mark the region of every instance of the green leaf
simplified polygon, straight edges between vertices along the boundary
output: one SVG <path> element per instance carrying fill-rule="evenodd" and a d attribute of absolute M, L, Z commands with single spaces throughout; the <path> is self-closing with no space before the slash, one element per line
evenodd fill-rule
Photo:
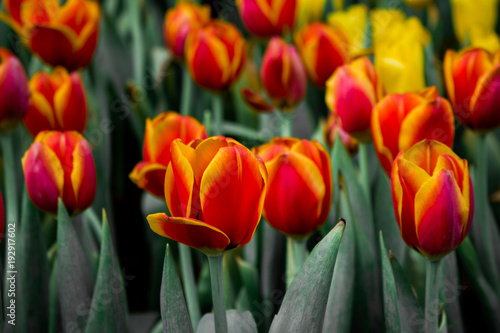
<path fill-rule="evenodd" d="M 321 330 L 323 325 L 330 287 L 337 255 L 340 243 L 345 226 L 345 222 L 340 222 L 321 242 L 317 244 L 304 264 L 303 267 L 292 282 L 285 296 L 278 313 L 271 325 L 270 332 L 317 332 Z"/>
<path fill-rule="evenodd" d="M 71 220 L 61 200 L 59 198 L 58 213 L 57 252 L 57 277 L 58 291 L 62 320 L 62 327 L 69 331 L 78 329 L 84 331 L 89 312 L 92 289 L 91 271 L 87 262 L 81 245 Z"/>
<path fill-rule="evenodd" d="M 243 281 L 243 290 L 245 290 L 248 298 L 248 302 L 250 306 L 247 310 L 250 310 L 254 318 L 257 312 L 258 314 L 261 310 L 259 306 L 260 304 L 260 294 L 259 277 L 257 269 L 248 263 L 243 260 L 237 256 L 236 261 L 238 265 L 239 271 Z"/>
<path fill-rule="evenodd" d="M 18 254 L 18 282 L 19 284 L 18 305 L 19 303 L 16 321 L 20 332 L 27 332 L 46 331 L 48 328 L 48 299 L 49 271 L 46 250 L 41 237 L 41 226 L 37 208 L 32 203 L 25 189 L 23 196 L 23 201 L 21 223 L 19 233 Z"/>
<path fill-rule="evenodd" d="M 401 328 L 398 307 L 398 299 L 395 281 L 389 257 L 385 244 L 382 231 L 380 231 L 380 248 L 382 260 L 382 280 L 384 296 L 384 303 L 385 325 L 386 332 L 401 332 Z"/>
<path fill-rule="evenodd" d="M 355 270 L 355 242 L 354 225 L 351 223 L 347 223 L 343 235 L 336 261 L 325 316 L 325 321 L 323 325 L 323 333 L 335 332 L 340 333 L 351 331 L 351 322 L 353 313 Z M 340 198 L 340 216 L 348 221 L 352 221 L 352 217 L 348 204 L 345 192 L 342 192 Z"/>
<path fill-rule="evenodd" d="M 179 278 L 174 258 L 170 249 L 170 245 L 167 243 L 163 267 L 163 272 L 160 296 L 161 313 L 164 332 L 193 332 L 193 329 L 188 312 L 186 303 Z"/>
<path fill-rule="evenodd" d="M 250 312 L 246 311 L 242 313 L 238 313 L 238 311 L 234 310 L 226 310 L 228 328 L 228 332 L 247 333 L 257 333 L 257 328 L 255 322 Z M 198 326 L 197 333 L 211 333 L 215 332 L 214 313 L 208 313 L 203 316 L 200 321 Z"/>
<path fill-rule="evenodd" d="M 52 270 L 50 275 L 49 296 L 49 332 L 59 332 L 63 331 L 61 324 L 61 313 L 59 305 L 58 288 L 58 283 L 57 278 L 58 280 L 57 269 L 57 258 L 54 258 L 54 261 L 52 265 Z"/>
<path fill-rule="evenodd" d="M 459 296 L 464 287 L 459 285 L 459 273 L 457 265 L 456 253 L 452 252 L 442 259 L 439 279 L 442 283 L 442 290 L 440 294 L 440 299 L 444 306 L 444 312 L 448 314 L 446 317 L 450 328 L 452 328 L 453 332 L 460 333 L 464 332 L 465 330 L 463 326 L 462 316 L 460 307 Z"/>
<path fill-rule="evenodd" d="M 102 240 L 99 261 L 99 267 L 87 325 L 86 332 L 128 332 L 129 330 L 127 302 L 124 283 L 118 259 L 114 250 L 108 221 L 104 210 L 103 212 L 102 225 Z"/>

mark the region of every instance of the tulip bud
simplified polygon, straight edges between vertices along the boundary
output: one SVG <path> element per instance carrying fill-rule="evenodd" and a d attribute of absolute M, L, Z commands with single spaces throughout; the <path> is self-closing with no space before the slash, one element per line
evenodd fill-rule
<path fill-rule="evenodd" d="M 41 210 L 53 214 L 57 213 L 58 197 L 62 200 L 69 213 L 74 214 L 81 212 L 90 207 L 94 199 L 96 191 L 96 171 L 92 154 L 89 144 L 81 134 L 73 131 L 64 132 L 50 131 L 42 131 L 35 138 L 34 142 L 25 153 L 22 159 L 22 163 L 28 194 L 33 203 Z"/>
<path fill-rule="evenodd" d="M 448 95 L 454 109 L 455 115 L 458 121 L 466 127 L 478 132 L 487 132 L 499 126 L 500 124 L 500 114 L 498 111 L 498 106 L 500 102 L 500 51 L 495 54 L 491 54 L 485 50 L 476 48 L 472 49 L 468 48 L 457 53 L 451 50 L 447 51 L 444 61 L 444 73 Z"/>
<path fill-rule="evenodd" d="M 338 136 L 351 156 L 355 154 L 358 150 L 359 143 L 356 139 L 343 130 L 340 118 L 336 115 L 334 113 L 330 113 L 328 117 L 326 125 L 324 127 L 324 135 L 325 141 L 330 149 L 334 148 L 335 141 Z"/>
<path fill-rule="evenodd" d="M 267 174 L 263 162 L 245 147 L 232 139 L 221 137 L 212 137 L 203 141 L 197 140 L 186 146 L 179 138 L 171 144 L 171 161 L 167 169 L 165 181 L 165 198 L 172 218 L 163 213 L 153 214 L 147 217 L 151 229 L 158 234 L 197 249 L 210 256 L 218 255 L 224 251 L 240 247 L 248 243 L 252 238 L 261 216 L 265 193 Z"/>
<path fill-rule="evenodd" d="M 391 173 L 391 179 L 392 195 L 395 213 L 402 237 L 408 246 L 430 260 L 438 260 L 458 247 L 467 235 L 470 229 L 473 215 L 474 203 L 472 184 L 469 174 L 467 161 L 461 159 L 446 145 L 436 141 L 423 140 L 405 151 L 400 152 L 394 162 Z"/>
<path fill-rule="evenodd" d="M 439 97 L 435 87 L 431 87 L 419 93 L 393 94 L 387 96 L 378 103 L 373 110 L 371 127 L 375 149 L 384 171 L 389 175 L 394 158 L 400 151 L 405 150 L 424 139 L 440 141 L 451 148 L 454 140 L 454 118 L 452 108 L 447 100 Z"/>
<path fill-rule="evenodd" d="M 282 35 L 284 32 L 291 31 L 294 27 L 297 14 L 297 0 L 268 0 L 264 1 L 254 0 L 236 0 L 236 3 L 243 22 L 251 34 L 260 37 L 270 37 L 276 35 Z"/>
<path fill-rule="evenodd" d="M 197 139 L 205 139 L 207 136 L 205 126 L 201 125 L 196 119 L 189 116 L 183 116 L 171 111 L 158 115 L 153 119 L 147 118 L 143 146 L 143 161 L 137 163 L 129 177 L 138 187 L 147 191 L 153 195 L 162 198 L 164 194 L 165 173 L 170 162 L 170 146 L 173 141 L 180 138 L 184 142 L 189 143 Z"/>
<path fill-rule="evenodd" d="M 243 68 L 246 58 L 246 50 L 245 41 L 241 34 L 235 26 L 227 22 L 219 20 L 213 20 L 204 27 L 197 30 L 190 34 L 186 40 L 185 48 L 186 52 L 186 65 L 193 80 L 203 88 L 217 91 L 229 88 L 235 82 Z"/>
<path fill-rule="evenodd" d="M 184 59 L 185 51 L 185 41 L 190 32 L 203 26 L 210 21 L 210 7 L 206 5 L 201 6 L 196 3 L 189 1 L 182 1 L 166 12 L 163 29 L 165 45 L 170 48 L 170 49 L 177 58 Z"/>
<path fill-rule="evenodd" d="M 28 81 L 24 70 L 18 59 L 5 48 L 0 48 L 0 133 L 6 133 L 12 131 L 23 118 L 28 110 L 29 104 L 29 94 Z"/>
<path fill-rule="evenodd" d="M 327 82 L 327 86 L 325 98 L 327 105 L 331 111 L 340 117 L 343 129 L 358 140 L 362 142 L 367 142 L 371 141 L 370 123 L 371 119 L 372 109 L 377 102 L 382 98 L 383 90 L 374 68 L 370 60 L 366 57 L 362 57 L 357 59 L 350 63 L 339 67 Z"/>
<path fill-rule="evenodd" d="M 307 87 L 307 78 L 304 66 L 297 51 L 294 46 L 288 44 L 280 38 L 274 37 L 271 40 L 262 59 L 261 74 L 263 85 L 269 97 L 276 106 L 284 111 L 292 111 L 297 104 L 304 99 Z"/>
<path fill-rule="evenodd" d="M 348 53 L 347 40 L 340 29 L 335 29 L 323 23 L 314 23 L 299 30 L 295 35 L 295 41 L 308 74 L 310 80 L 318 87 L 324 88 L 327 80 L 334 72 L 336 68 L 344 64 L 348 58 Z"/>
<path fill-rule="evenodd" d="M 81 68 L 87 67 L 92 59 L 96 49 L 99 35 L 100 7 L 98 2 L 86 0 L 69 0 L 60 7 L 59 1 L 49 0 L 4 0 L 6 10 L 10 17 L 6 22 L 22 37 L 23 43 L 44 62 L 52 66 L 62 66 L 71 71 Z"/>
<path fill-rule="evenodd" d="M 31 135 L 35 136 L 40 132 L 44 130 L 69 131 L 73 130 L 78 132 L 83 133 L 85 129 L 87 121 L 87 105 L 85 88 L 78 74 L 74 72 L 70 74 L 62 67 L 58 67 L 50 74 L 44 71 L 37 72 L 31 79 L 29 85 L 31 91 L 30 106 L 28 112 L 24 118 L 25 125 Z"/>
<path fill-rule="evenodd" d="M 254 149 L 254 153 L 258 155 L 264 160 L 268 173 L 267 193 L 264 205 L 264 216 L 271 226 L 286 235 L 300 239 L 306 237 L 323 225 L 329 213 L 332 199 L 332 185 L 330 157 L 324 148 L 316 141 L 301 140 L 293 138 L 275 138 L 268 143 Z"/>

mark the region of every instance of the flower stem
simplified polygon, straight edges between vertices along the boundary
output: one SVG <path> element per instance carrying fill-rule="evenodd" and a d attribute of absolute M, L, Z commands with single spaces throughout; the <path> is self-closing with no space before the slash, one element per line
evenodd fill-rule
<path fill-rule="evenodd" d="M 192 98 L 193 83 L 191 79 L 188 71 L 187 68 L 184 68 L 183 73 L 182 86 L 182 90 L 181 101 L 180 110 L 182 115 L 190 115 Z"/>
<path fill-rule="evenodd" d="M 214 312 L 215 328 L 215 333 L 227 333 L 228 331 L 227 321 L 226 314 L 225 301 L 223 279 L 223 254 L 218 256 L 208 256 L 210 271 L 212 296 Z"/>
<path fill-rule="evenodd" d="M 281 130 L 280 128 L 281 136 L 282 137 L 290 137 L 292 136 L 293 118 L 293 114 L 287 114 L 283 112 L 279 113 L 280 120 Z"/>
<path fill-rule="evenodd" d="M 4 170 L 5 192 L 3 195 L 6 207 L 6 223 L 17 223 L 19 215 L 18 206 L 18 198 L 16 184 L 16 172 L 17 168 L 16 166 L 13 146 L 12 133 L 1 136 L 2 157 L 4 164 Z"/>
<path fill-rule="evenodd" d="M 371 207 L 371 193 L 370 188 L 369 165 L 369 147 L 370 143 L 362 142 L 359 146 L 359 159 L 360 167 L 361 185 L 367 199 L 369 207 Z"/>
<path fill-rule="evenodd" d="M 187 246 L 178 242 L 178 246 L 180 255 L 180 263 L 182 275 L 182 280 L 184 287 L 187 305 L 192 325 L 195 331 L 201 316 L 199 303 L 197 295 L 195 282 L 193 268 L 191 253 L 191 249 Z"/>
<path fill-rule="evenodd" d="M 100 241 L 102 238 L 102 224 L 99 218 L 93 209 L 91 207 L 84 211 L 84 215 L 86 219 L 90 225 L 96 236 Z"/>
<path fill-rule="evenodd" d="M 287 288 L 290 286 L 293 280 L 302 267 L 305 260 L 306 244 L 306 240 L 298 241 L 295 240 L 291 237 L 287 237 L 287 254 L 286 277 L 286 282 Z"/>
<path fill-rule="evenodd" d="M 219 94 L 213 94 L 212 101 L 213 122 L 212 125 L 212 135 L 222 135 L 222 126 L 224 107 L 224 99 L 223 95 Z"/>
<path fill-rule="evenodd" d="M 424 329 L 425 333 L 437 333 L 439 324 L 438 320 L 439 304 L 439 298 L 440 284 L 437 280 L 438 271 L 441 260 L 437 260 L 435 261 L 428 261 L 426 269 L 426 278 L 425 301 L 425 323 Z"/>

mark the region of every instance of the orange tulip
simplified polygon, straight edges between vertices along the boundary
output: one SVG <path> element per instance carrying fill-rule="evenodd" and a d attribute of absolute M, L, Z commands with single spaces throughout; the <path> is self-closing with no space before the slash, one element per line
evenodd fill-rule
<path fill-rule="evenodd" d="M 350 155 L 354 155 L 358 150 L 359 143 L 356 139 L 343 130 L 340 118 L 336 114 L 330 113 L 328 117 L 327 122 L 324 128 L 324 134 L 325 140 L 330 150 L 334 147 L 335 141 L 338 135 Z"/>
<path fill-rule="evenodd" d="M 295 41 L 302 58 L 310 80 L 318 87 L 324 88 L 327 80 L 334 73 L 335 69 L 347 62 L 348 56 L 348 43 L 346 38 L 340 29 L 321 23 L 313 23 L 298 31 L 295 35 Z"/>
<path fill-rule="evenodd" d="M 307 87 L 307 78 L 304 66 L 297 51 L 294 46 L 288 44 L 283 40 L 277 37 L 273 37 L 270 42 L 263 57 L 261 67 L 261 76 L 263 84 L 268 96 L 277 107 L 285 111 L 292 111 L 297 104 L 304 99 Z"/>
<path fill-rule="evenodd" d="M 468 48 L 457 53 L 451 50 L 447 51 L 444 62 L 444 72 L 447 88 L 449 98 L 453 106 L 456 117 L 463 125 L 473 130 L 480 132 L 486 132 L 492 130 L 500 125 L 500 114 L 498 111 L 498 105 L 500 105 L 500 51 L 495 54 L 491 54 L 485 50 L 477 48 Z"/>
<path fill-rule="evenodd" d="M 163 31 L 165 44 L 169 47 L 175 56 L 180 59 L 184 59 L 185 50 L 184 49 L 186 39 L 190 32 L 203 26 L 210 21 L 210 6 L 206 5 L 201 6 L 194 2 L 187 1 L 180 2 L 174 7 L 166 12 L 165 17 Z"/>
<path fill-rule="evenodd" d="M 276 35 L 282 35 L 284 32 L 291 31 L 294 27 L 297 15 L 297 0 L 236 0 L 236 3 L 243 22 L 249 31 L 254 35 L 260 37 L 270 37 Z"/>
<path fill-rule="evenodd" d="M 329 213 L 332 199 L 332 185 L 330 157 L 326 150 L 316 141 L 301 140 L 293 138 L 275 138 L 268 143 L 254 149 L 254 153 L 262 157 L 268 171 L 268 181 L 266 199 L 264 205 L 264 217 L 272 227 L 285 234 L 299 239 L 306 237 L 323 225 Z"/>
<path fill-rule="evenodd" d="M 446 99 L 439 97 L 435 86 L 418 93 L 392 94 L 387 96 L 378 103 L 373 110 L 371 127 L 373 136 L 374 146 L 382 166 L 389 176 L 394 158 L 400 151 L 408 149 L 416 143 L 424 139 L 437 140 L 452 148 L 454 136 L 454 118 L 452 108 Z"/>
<path fill-rule="evenodd" d="M 473 215 L 474 203 L 472 184 L 469 174 L 467 161 L 461 159 L 445 144 L 435 141 L 423 140 L 405 151 L 400 152 L 394 162 L 391 174 L 391 183 L 394 208 L 402 237 L 406 244 L 431 261 L 440 259 L 460 245 L 470 230 Z"/>
<path fill-rule="evenodd" d="M 92 154 L 89 144 L 81 134 L 73 131 L 66 132 L 48 131 L 42 131 L 36 137 L 30 148 L 25 152 L 22 163 L 28 194 L 34 204 L 40 209 L 49 213 L 57 214 L 58 198 L 62 200 L 69 213 L 75 214 L 85 210 L 92 204 L 96 191 L 96 171 Z"/>
<path fill-rule="evenodd" d="M 186 54 L 186 65 L 193 80 L 203 88 L 217 91 L 229 88 L 235 82 L 243 68 L 246 58 L 246 50 L 245 41 L 241 34 L 233 24 L 219 20 L 213 20 L 209 24 L 202 28 L 198 29 L 188 36 L 185 46 Z"/>
<path fill-rule="evenodd" d="M 252 238 L 261 216 L 265 193 L 267 176 L 264 163 L 244 146 L 232 139 L 221 137 L 212 137 L 202 141 L 196 140 L 187 146 L 179 139 L 174 141 L 171 146 L 171 162 L 168 167 L 165 180 L 165 198 L 172 218 L 163 213 L 153 214 L 147 217 L 151 229 L 158 234 L 197 249 L 210 256 L 218 255 L 227 250 L 240 247 L 248 243 Z"/>
<path fill-rule="evenodd" d="M 4 20 L 17 32 L 26 46 L 48 64 L 54 66 L 62 66 L 71 71 L 88 66 L 94 55 L 97 45 L 99 32 L 100 8 L 98 2 L 85 0 L 69 0 L 61 7 L 58 0 L 4 0 L 4 6 L 9 16 L 0 15 L 0 19 Z"/>
<path fill-rule="evenodd" d="M 30 105 L 29 110 L 24 119 L 25 125 L 29 132 L 34 136 L 43 130 L 69 131 L 73 130 L 78 132 L 83 133 L 85 129 L 87 121 L 87 105 L 85 88 L 78 74 L 74 72 L 70 74 L 62 67 L 58 67 L 50 74 L 42 70 L 34 75 L 31 79 L 29 84 L 31 92 Z"/>
<path fill-rule="evenodd" d="M 18 59 L 5 48 L 0 48 L 0 133 L 6 133 L 11 131 L 21 122 L 29 107 L 29 92 L 28 81 L 24 70 Z"/>
<path fill-rule="evenodd" d="M 164 197 L 164 193 L 165 173 L 170 162 L 170 145 L 175 139 L 180 139 L 184 142 L 189 143 L 196 139 L 205 139 L 207 136 L 205 126 L 200 124 L 196 119 L 189 116 L 183 116 L 171 111 L 159 115 L 152 119 L 147 118 L 146 123 L 143 147 L 143 161 L 137 163 L 129 177 L 138 187 L 147 191 L 153 195 L 161 198 Z"/>
<path fill-rule="evenodd" d="M 367 57 L 363 57 L 357 59 L 350 63 L 339 67 L 327 82 L 327 87 L 325 97 L 327 105 L 331 111 L 339 116 L 341 120 L 343 129 L 361 142 L 366 142 L 371 140 L 371 135 L 370 126 L 372 110 L 376 103 L 382 98 L 383 90 L 372 63 Z"/>

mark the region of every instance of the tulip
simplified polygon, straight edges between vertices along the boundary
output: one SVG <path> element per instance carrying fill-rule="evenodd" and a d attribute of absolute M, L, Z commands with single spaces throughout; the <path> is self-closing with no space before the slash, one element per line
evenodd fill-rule
<path fill-rule="evenodd" d="M 391 180 L 392 194 L 395 213 L 402 237 L 407 245 L 432 261 L 440 259 L 460 245 L 468 233 L 471 226 L 474 207 L 472 184 L 469 174 L 467 161 L 461 159 L 445 144 L 435 141 L 423 140 L 405 151 L 400 152 L 394 162 L 391 173 Z"/>
<path fill-rule="evenodd" d="M 299 55 L 294 46 L 288 44 L 280 38 L 274 37 L 271 40 L 262 59 L 261 74 L 263 85 L 269 97 L 276 106 L 284 111 L 292 111 L 297 104 L 304 99 L 307 87 L 307 77 L 306 72 Z"/>
<path fill-rule="evenodd" d="M 245 41 L 241 34 L 235 26 L 227 22 L 219 20 L 214 20 L 202 28 L 198 29 L 188 36 L 185 46 L 186 54 L 186 65 L 193 80 L 203 88 L 211 90 L 218 91 L 229 88 L 235 82 L 243 68 L 246 58 L 246 50 Z"/>
<path fill-rule="evenodd" d="M 474 47 L 481 48 L 493 53 L 500 49 L 500 39 L 498 35 L 493 31 L 489 31 L 485 32 L 475 29 L 471 30 L 470 37 L 470 45 Z"/>
<path fill-rule="evenodd" d="M 41 210 L 53 214 L 57 213 L 58 199 L 60 198 L 70 214 L 75 214 L 83 211 L 91 205 L 94 199 L 96 191 L 96 172 L 91 150 L 89 144 L 82 135 L 74 131 L 63 132 L 51 131 L 42 131 L 35 138 L 34 142 L 25 153 L 22 159 L 22 163 L 28 194 L 33 203 Z"/>
<path fill-rule="evenodd" d="M 354 155 L 358 150 L 359 143 L 356 139 L 343 130 L 340 118 L 334 113 L 330 113 L 328 117 L 326 125 L 324 127 L 324 135 L 325 141 L 329 149 L 333 149 L 337 136 L 339 137 L 350 155 Z"/>
<path fill-rule="evenodd" d="M 500 125 L 500 115 L 498 112 L 498 106 L 500 102 L 500 51 L 495 54 L 491 54 L 485 50 L 477 48 L 467 48 L 457 53 L 451 50 L 447 51 L 444 61 L 444 74 L 448 95 L 454 109 L 455 115 L 459 122 L 465 126 L 480 133 L 484 133 L 493 129 Z"/>
<path fill-rule="evenodd" d="M 328 24 L 341 30 L 348 40 L 350 52 L 351 55 L 360 54 L 365 47 L 364 45 L 366 36 L 366 29 L 368 13 L 368 6 L 361 4 L 360 4 L 350 6 L 346 11 L 336 11 L 328 16 Z"/>
<path fill-rule="evenodd" d="M 260 37 L 270 37 L 276 35 L 281 35 L 285 32 L 292 30 L 295 24 L 297 13 L 297 0 L 268 0 L 264 1 L 256 0 L 236 0 L 236 3 L 243 22 L 251 34 Z"/>
<path fill-rule="evenodd" d="M 301 140 L 293 138 L 275 138 L 268 143 L 254 149 L 254 153 L 258 155 L 264 160 L 268 173 L 268 181 L 266 199 L 264 205 L 264 217 L 272 227 L 288 236 L 298 239 L 303 239 L 323 225 L 329 213 L 332 199 L 332 185 L 330 157 L 326 150 L 316 141 Z"/>
<path fill-rule="evenodd" d="M 25 125 L 31 135 L 35 136 L 40 132 L 44 130 L 69 131 L 73 130 L 78 132 L 83 133 L 85 129 L 87 121 L 87 105 L 85 88 L 78 74 L 74 72 L 70 74 L 62 67 L 58 67 L 50 74 L 42 70 L 34 75 L 31 79 L 29 85 L 31 92 L 30 104 L 28 112 L 24 118 Z"/>
<path fill-rule="evenodd" d="M 6 133 L 12 131 L 23 118 L 28 110 L 29 104 L 29 92 L 28 81 L 24 70 L 18 59 L 5 48 L 0 48 L 0 133 Z"/>
<path fill-rule="evenodd" d="M 327 80 L 334 72 L 336 68 L 344 64 L 348 58 L 348 51 L 347 40 L 340 29 L 336 29 L 325 24 L 321 23 L 313 23 L 299 30 L 295 35 L 295 41 L 302 58 L 310 80 L 318 87 L 324 88 Z"/>
<path fill-rule="evenodd" d="M 406 150 L 423 139 L 437 140 L 452 148 L 454 136 L 454 118 L 451 106 L 446 99 L 439 97 L 435 86 L 418 93 L 392 94 L 387 96 L 380 101 L 373 110 L 371 127 L 375 149 L 384 170 L 389 176 L 394 158 L 401 151 Z"/>
<path fill-rule="evenodd" d="M 228 250 L 243 246 L 251 240 L 260 219 L 265 194 L 267 175 L 264 163 L 248 149 L 233 139 L 221 137 L 212 137 L 202 141 L 196 140 L 187 145 L 179 139 L 172 142 L 170 150 L 171 161 L 167 169 L 165 180 L 165 199 L 172 217 L 168 217 L 165 213 L 151 214 L 147 218 L 152 230 L 160 235 L 174 240 L 199 250 L 210 256 L 217 256 Z"/>
<path fill-rule="evenodd" d="M 357 59 L 350 63 L 339 67 L 327 82 L 327 86 L 325 98 L 327 105 L 331 111 L 340 117 L 343 129 L 358 140 L 362 142 L 369 142 L 371 138 L 370 126 L 372 109 L 377 102 L 382 98 L 383 90 L 374 68 L 370 60 L 366 57 L 362 57 Z"/>
<path fill-rule="evenodd" d="M 495 26 L 497 21 L 498 9 L 498 0 L 477 0 L 473 1 L 465 0 L 451 0 L 451 11 L 455 33 L 458 40 L 462 44 L 466 42 L 473 30 L 477 30 L 481 32 L 486 32 L 495 31 Z"/>
<path fill-rule="evenodd" d="M 17 32 L 24 44 L 44 62 L 53 66 L 62 66 L 71 71 L 88 66 L 93 57 L 97 46 L 99 31 L 100 7 L 98 2 L 85 0 L 68 0 L 64 5 L 60 6 L 58 1 L 52 0 L 4 0 L 5 8 L 9 17 L 0 14 L 0 19 L 4 20 Z"/>
<path fill-rule="evenodd" d="M 185 51 L 185 41 L 190 32 L 199 28 L 207 24 L 210 20 L 210 6 L 206 5 L 201 6 L 196 3 L 189 1 L 183 1 L 178 3 L 175 7 L 167 11 L 165 15 L 163 31 L 164 35 L 164 42 L 178 59 L 184 59 Z"/>
<path fill-rule="evenodd" d="M 196 119 L 189 116 L 183 116 L 171 111 L 159 115 L 152 119 L 148 118 L 146 122 L 143 146 L 143 161 L 137 163 L 129 177 L 138 187 L 145 190 L 156 197 L 164 198 L 164 192 L 165 174 L 170 161 L 170 145 L 175 139 L 180 139 L 184 142 L 189 143 L 196 139 L 204 139 L 208 136 L 204 125 L 200 124 Z"/>

